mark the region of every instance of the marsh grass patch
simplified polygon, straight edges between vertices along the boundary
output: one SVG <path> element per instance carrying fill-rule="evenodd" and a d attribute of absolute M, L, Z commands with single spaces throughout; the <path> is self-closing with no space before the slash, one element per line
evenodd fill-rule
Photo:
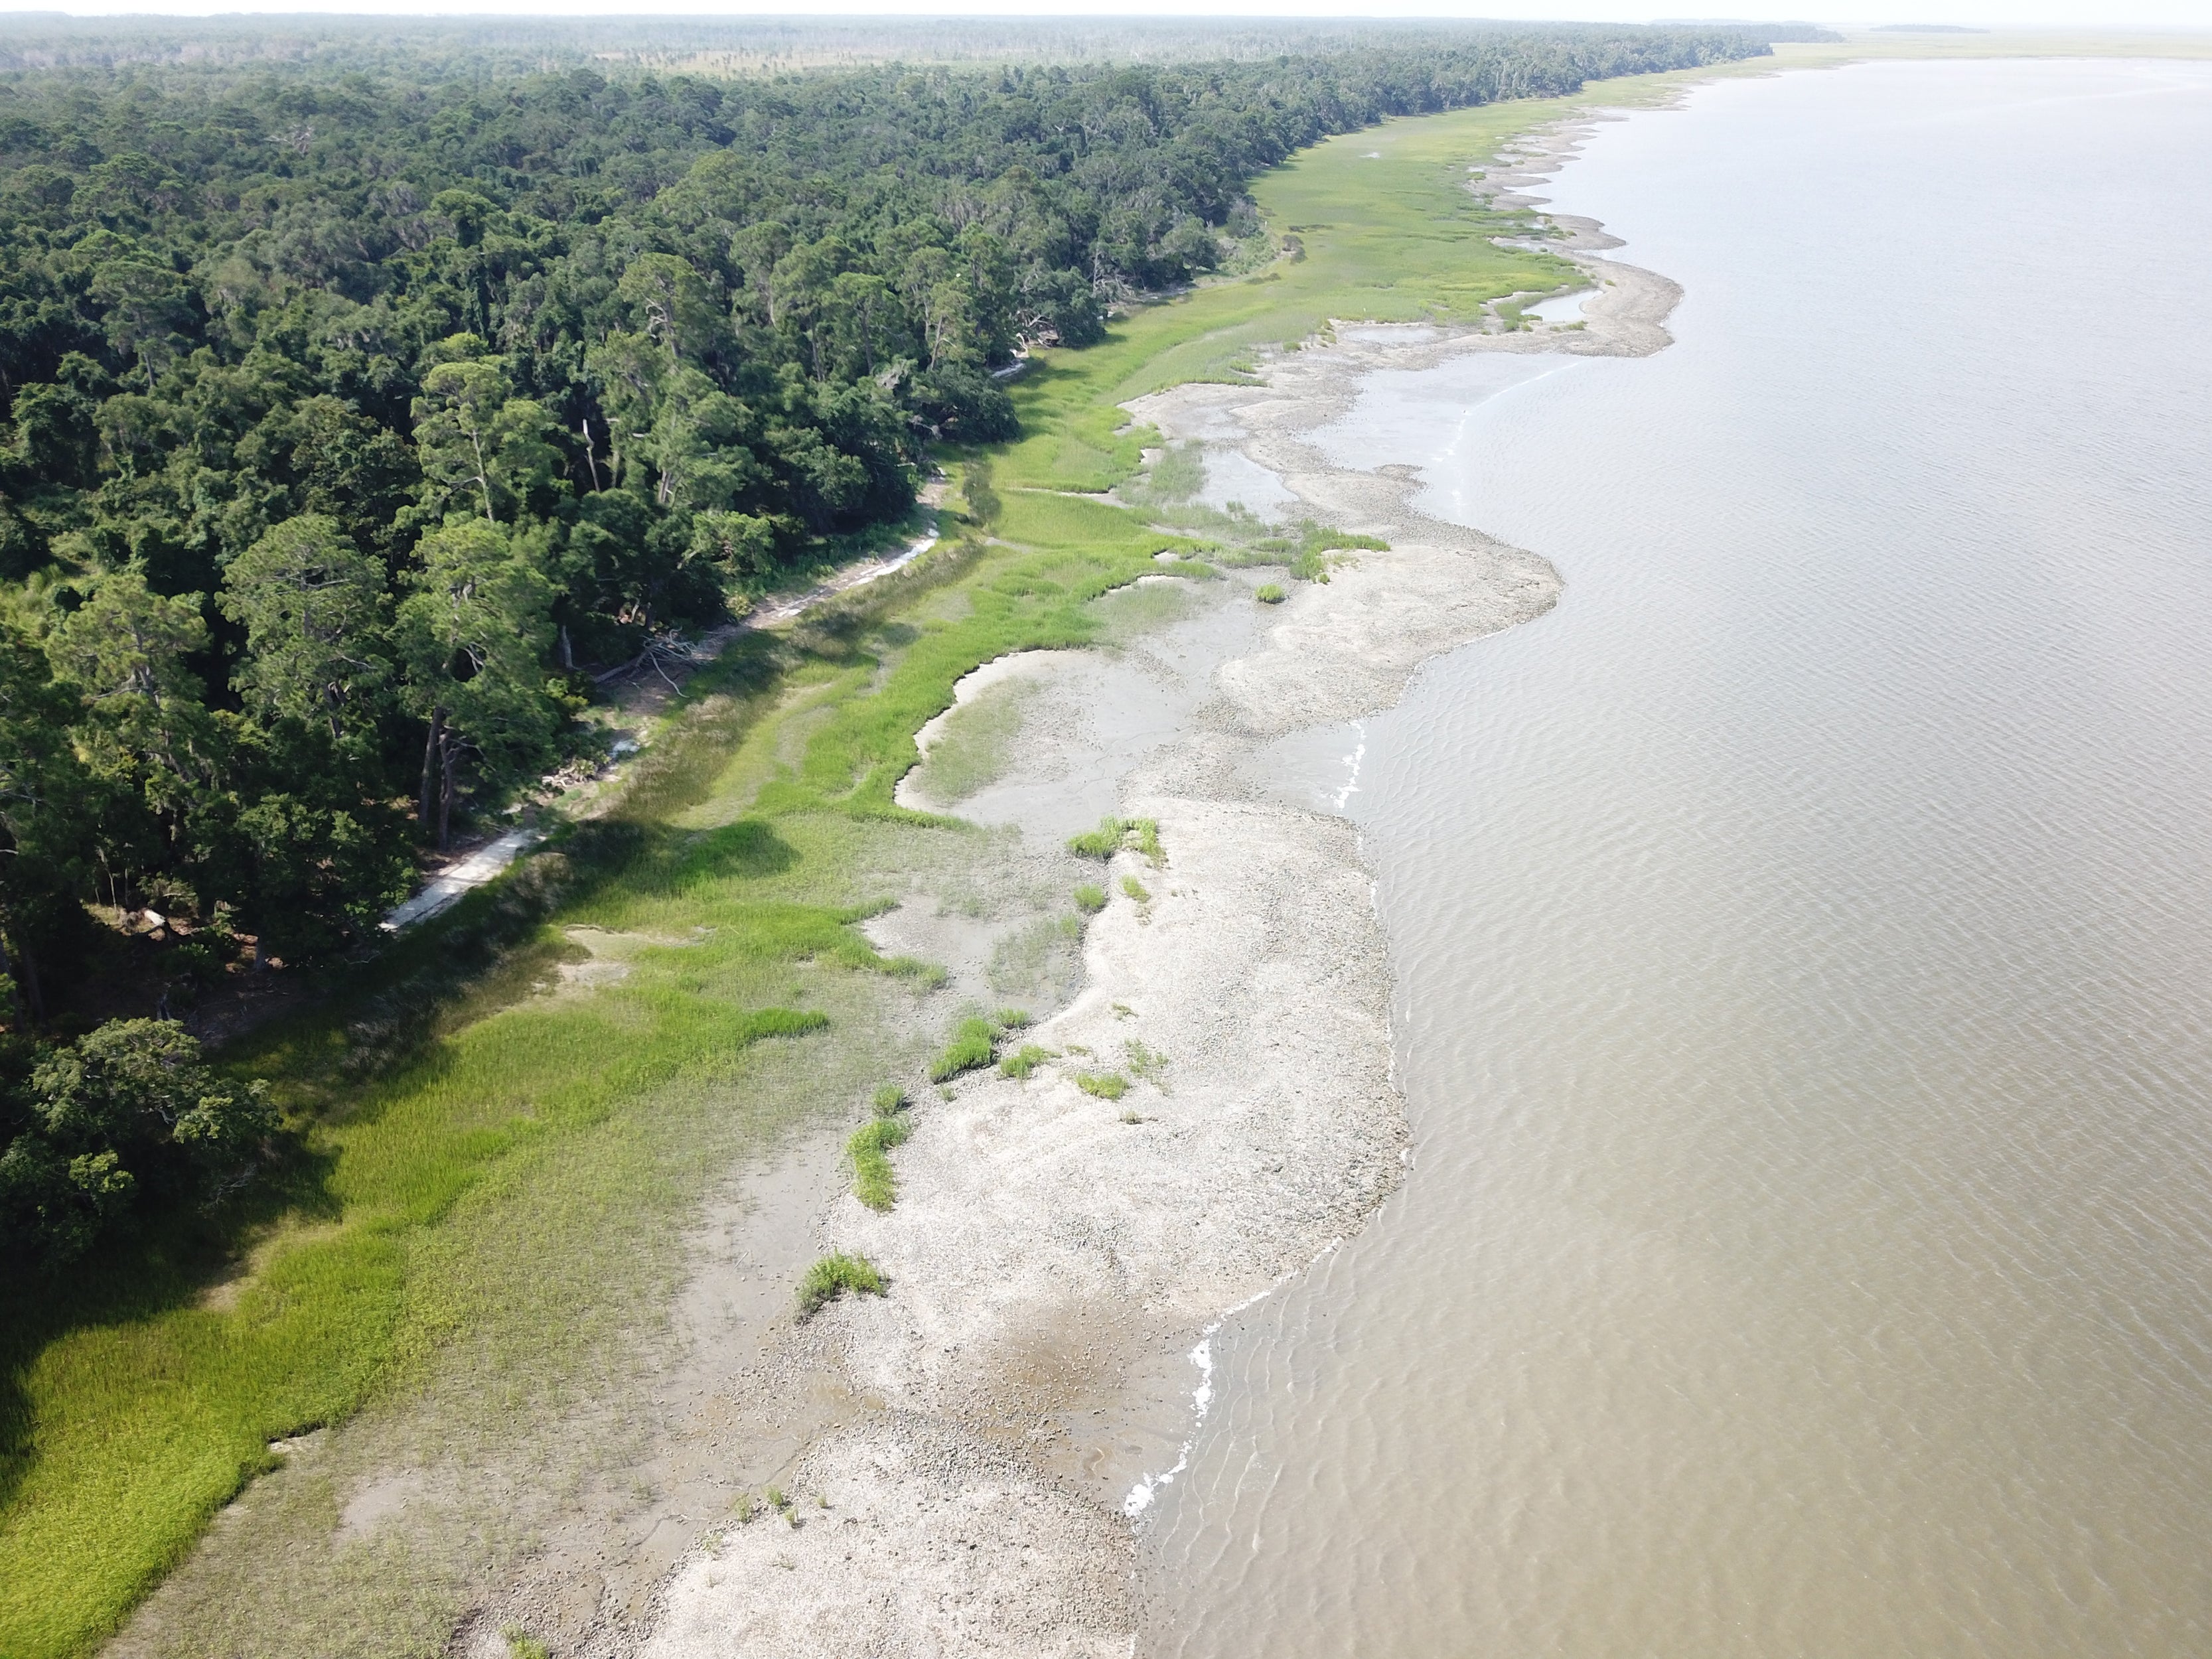
<path fill-rule="evenodd" d="M 896 1179 L 888 1153 L 910 1138 L 913 1126 L 903 1112 L 903 1092 L 892 1091 L 890 1106 L 884 1107 L 884 1094 L 879 1092 L 870 1119 L 848 1137 L 847 1152 L 854 1171 L 854 1194 L 864 1206 L 880 1212 L 890 1211 L 896 1200 Z"/>
<path fill-rule="evenodd" d="M 885 1281 L 878 1270 L 863 1256 L 839 1252 L 821 1258 L 810 1267 L 801 1281 L 798 1294 L 799 1316 L 803 1320 L 811 1317 L 830 1303 L 848 1293 L 882 1296 L 886 1291 Z M 771 1487 L 769 1496 L 772 1504 L 781 1511 L 787 1506 L 781 1494 Z"/>
<path fill-rule="evenodd" d="M 992 1021 L 981 1017 L 971 1017 L 958 1022 L 945 1047 L 929 1063 L 928 1074 L 931 1082 L 942 1083 L 966 1072 L 988 1066 L 994 1060 L 998 1030 Z"/>
<path fill-rule="evenodd" d="M 1122 818 L 1110 815 L 1102 818 L 1097 828 L 1070 837 L 1065 846 L 1075 856 L 1104 862 L 1121 850 L 1134 850 L 1143 854 L 1156 868 L 1163 865 L 1164 856 L 1157 819 L 1145 817 Z"/>
<path fill-rule="evenodd" d="M 1024 1045 L 1005 1056 L 1000 1062 L 999 1070 L 1001 1076 L 1024 1082 L 1040 1067 L 1054 1057 L 1051 1052 L 1038 1045 L 1031 1043 Z"/>
<path fill-rule="evenodd" d="M 1133 1037 L 1124 1044 L 1124 1062 L 1126 1069 L 1132 1076 L 1160 1086 L 1168 1064 L 1167 1056 Z"/>

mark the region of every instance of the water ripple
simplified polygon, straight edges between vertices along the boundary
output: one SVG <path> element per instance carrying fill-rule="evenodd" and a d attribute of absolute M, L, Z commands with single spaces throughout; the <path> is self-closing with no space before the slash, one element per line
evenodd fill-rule
<path fill-rule="evenodd" d="M 1211 1339 L 1218 1392 L 1184 1475 L 1148 1518 L 1149 1651 L 1180 1656 L 1852 1656 L 2160 1655 L 2212 1651 L 2212 339 L 2200 293 L 2212 256 L 2212 70 L 2200 64 L 1897 64 L 1723 85 L 1601 131 L 1556 191 L 1686 287 L 1674 349 L 1643 362 L 1492 359 L 1377 381 L 1329 440 L 1357 465 L 1420 465 L 1430 506 L 1552 557 L 1569 582 L 1554 615 L 1430 666 L 1399 711 L 1313 746 L 1309 793 L 1361 823 L 1398 971 L 1399 1059 L 1417 1135 L 1409 1181 L 1369 1231 Z"/>

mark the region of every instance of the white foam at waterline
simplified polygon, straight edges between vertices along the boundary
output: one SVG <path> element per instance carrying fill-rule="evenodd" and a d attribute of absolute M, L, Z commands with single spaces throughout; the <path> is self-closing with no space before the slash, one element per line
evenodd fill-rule
<path fill-rule="evenodd" d="M 1333 810 L 1342 813 L 1352 795 L 1360 792 L 1358 780 L 1366 749 L 1364 738 L 1364 722 L 1354 722 L 1353 729 L 1358 738 L 1355 749 L 1346 759 L 1350 769 L 1345 785 L 1334 799 Z"/>
<path fill-rule="evenodd" d="M 1149 1508 L 1158 1491 L 1172 1484 L 1177 1477 L 1187 1471 L 1197 1434 L 1203 1426 L 1214 1395 L 1212 1340 L 1227 1321 L 1261 1302 L 1304 1268 L 1285 1272 L 1264 1289 L 1227 1310 L 1202 1331 L 1200 1340 L 1188 1356 L 1200 1370 L 1200 1380 L 1193 1394 L 1194 1413 L 1192 1437 L 1182 1443 L 1176 1463 L 1165 1472 L 1140 1478 L 1124 1499 L 1121 1507 L 1124 1516 L 1134 1522 Z M 1340 1237 L 1328 1241 L 1304 1267 L 1310 1267 L 1332 1253 L 1342 1242 Z"/>
<path fill-rule="evenodd" d="M 1170 1485 L 1187 1469 L 1195 1434 L 1192 1439 L 1184 1441 L 1174 1466 L 1161 1474 L 1140 1478 L 1122 1502 L 1123 1516 L 1133 1521 L 1149 1507 L 1158 1490 Z M 1200 1341 L 1188 1356 L 1200 1369 L 1200 1379 L 1193 1396 L 1195 1415 L 1194 1429 L 1202 1425 L 1213 1396 L 1211 1339 L 1219 1328 L 1218 1322 L 1207 1328 Z"/>

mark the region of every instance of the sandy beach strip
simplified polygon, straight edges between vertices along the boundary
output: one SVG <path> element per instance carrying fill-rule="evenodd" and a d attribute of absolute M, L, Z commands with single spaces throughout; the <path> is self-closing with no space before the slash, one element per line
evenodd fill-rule
<path fill-rule="evenodd" d="M 1259 386 L 1183 386 L 1129 407 L 1167 437 L 1230 446 L 1283 480 L 1304 514 L 1386 539 L 1269 613 L 1258 648 L 1220 665 L 1192 719 L 1120 782 L 1121 813 L 1159 821 L 1164 864 L 1124 851 L 1108 873 L 1133 879 L 1150 899 L 1113 902 L 1086 932 L 1080 994 L 1024 1038 L 1060 1056 L 1024 1082 L 978 1073 L 915 1109 L 914 1138 L 896 1153 L 901 1201 L 881 1216 L 842 1197 L 819 1223 L 821 1246 L 865 1253 L 890 1280 L 889 1296 L 836 1303 L 814 1322 L 830 1366 L 866 1408 L 812 1442 L 789 1466 L 793 1513 L 717 1528 L 667 1578 L 638 1650 L 664 1659 L 735 1654 L 1127 1654 L 1135 1638 L 1133 1510 L 1191 1431 L 1199 1333 L 1363 1224 L 1400 1179 L 1407 1127 L 1391 1077 L 1389 972 L 1369 875 L 1350 824 L 1288 805 L 1255 785 L 1249 763 L 1276 737 L 1387 709 L 1425 659 L 1547 611 L 1560 583 L 1541 559 L 1414 511 L 1410 470 L 1359 472 L 1334 466 L 1310 435 L 1346 411 L 1367 374 L 1425 367 L 1470 349 L 1643 355 L 1663 346 L 1671 283 L 1591 257 L 1610 244 L 1596 226 L 1567 223 L 1597 283 L 1584 329 L 1503 335 L 1366 328 L 1267 363 Z M 1146 1072 L 1120 1100 L 1085 1092 L 1080 1073 Z"/>
<path fill-rule="evenodd" d="M 1284 735 L 1391 708 L 1423 660 L 1547 611 L 1561 584 L 1541 558 L 1416 511 L 1414 469 L 1340 467 L 1314 438 L 1352 409 L 1364 379 L 1482 349 L 1640 356 L 1663 348 L 1674 284 L 1599 256 L 1618 244 L 1595 224 L 1562 218 L 1565 249 L 1592 278 L 1583 326 L 1513 330 L 1357 325 L 1264 360 L 1254 385 L 1184 385 L 1128 404 L 1131 419 L 1278 478 L 1289 499 L 1276 512 L 1382 538 L 1273 607 L 1254 606 L 1255 571 L 1196 593 L 1180 656 L 1139 638 L 1106 671 L 1097 653 L 1031 653 L 970 675 L 957 708 L 1018 678 L 1023 700 L 1012 770 L 976 797 L 1025 827 L 991 830 L 963 895 L 921 890 L 870 928 L 883 946 L 949 963 L 956 999 L 985 1005 L 992 926 L 974 920 L 979 882 L 1005 917 L 1018 896 L 1097 880 L 1113 898 L 1083 933 L 1079 983 L 1050 1016 L 1018 1036 L 1054 1056 L 1023 1081 L 982 1071 L 915 1095 L 912 1138 L 895 1152 L 898 1203 L 878 1215 L 844 1192 L 835 1139 L 822 1135 L 777 1182 L 787 1201 L 723 1206 L 684 1297 L 681 1356 L 653 1387 L 674 1402 L 654 1453 L 668 1491 L 611 1533 L 603 1515 L 548 1526 L 525 1565 L 463 1625 L 448 1652 L 504 1659 L 511 1631 L 528 1631 L 556 1653 L 707 1659 L 732 1655 L 1128 1655 L 1137 1641 L 1142 1509 L 1194 1432 L 1203 1333 L 1364 1225 L 1403 1176 L 1408 1127 L 1393 1079 L 1389 969 L 1369 873 L 1350 823 L 1289 803 L 1258 781 L 1260 751 Z M 886 1296 L 844 1298 L 804 1322 L 753 1292 L 762 1265 L 834 1250 L 865 1254 L 886 1276 Z M 1100 803 L 1158 823 L 1163 860 L 1124 850 L 1107 867 L 1069 858 L 1037 811 Z M 1581 120 L 1535 137 L 1474 187 L 1516 201 L 1577 142 Z M 1079 1079 L 1114 1073 L 1129 1082 L 1118 1099 L 1086 1091 Z M 919 760 L 951 713 L 920 737 Z"/>

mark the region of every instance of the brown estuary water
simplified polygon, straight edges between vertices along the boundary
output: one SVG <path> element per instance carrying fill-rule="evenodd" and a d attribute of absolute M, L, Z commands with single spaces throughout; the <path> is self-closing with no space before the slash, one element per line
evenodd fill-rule
<path fill-rule="evenodd" d="M 1345 806 L 1365 836 L 1395 960 L 1398 1063 L 1416 1133 L 1407 1183 L 1366 1231 L 1212 1338 L 1212 1407 L 1182 1474 L 1145 1516 L 1149 1651 L 1188 1659 L 1329 1656 L 2184 1656 L 2212 1652 L 2212 65 L 2063 62 L 1875 65 L 1707 86 L 1680 107 L 1602 125 L 1546 194 L 1627 240 L 1619 256 L 1682 283 L 1674 347 L 1648 360 L 1485 357 L 1374 380 L 1326 442 L 1351 465 L 1420 467 L 1425 507 L 1547 556 L 1567 581 L 1553 614 L 1430 664 L 1391 715 L 1284 748 L 1279 787 Z"/>

